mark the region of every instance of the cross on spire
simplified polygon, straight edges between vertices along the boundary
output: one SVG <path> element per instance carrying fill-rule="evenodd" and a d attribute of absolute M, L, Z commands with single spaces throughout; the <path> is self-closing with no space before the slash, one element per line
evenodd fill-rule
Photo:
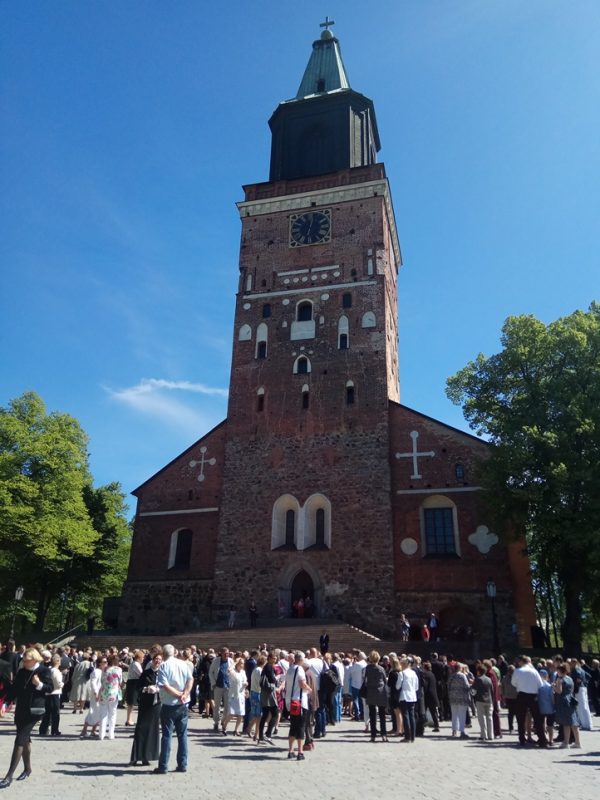
<path fill-rule="evenodd" d="M 335 23 L 335 21 L 331 20 L 330 21 L 328 16 L 326 16 L 325 22 L 321 23 L 320 22 L 320 27 L 325 29 L 327 32 L 329 29 L 329 27 L 333 26 Z"/>
<path fill-rule="evenodd" d="M 422 477 L 418 469 L 418 457 L 431 457 L 435 456 L 435 451 L 418 452 L 417 441 L 419 434 L 417 431 L 412 431 L 410 434 L 413 444 L 412 452 L 404 453 L 396 453 L 395 456 L 397 459 L 404 458 L 412 458 L 413 462 L 413 473 L 411 476 L 412 479 L 421 479 Z"/>

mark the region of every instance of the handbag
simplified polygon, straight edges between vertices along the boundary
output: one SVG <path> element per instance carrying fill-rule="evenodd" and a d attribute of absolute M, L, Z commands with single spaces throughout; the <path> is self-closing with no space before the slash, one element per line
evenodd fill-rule
<path fill-rule="evenodd" d="M 363 680 L 363 682 L 360 688 L 359 693 L 360 697 L 364 699 L 368 698 L 367 697 L 367 687 L 366 680 Z"/>
<path fill-rule="evenodd" d="M 289 709 L 290 716 L 300 716 L 302 712 L 302 708 L 301 699 L 291 699 Z M 298 668 L 295 669 L 292 686 L 290 695 L 293 695 L 297 674 Z"/>
<path fill-rule="evenodd" d="M 35 689 L 31 697 L 29 710 L 31 716 L 40 717 L 44 715 L 45 711 L 45 696 Z M 33 671 L 30 675 L 23 688 L 26 689 L 31 681 L 34 673 Z"/>

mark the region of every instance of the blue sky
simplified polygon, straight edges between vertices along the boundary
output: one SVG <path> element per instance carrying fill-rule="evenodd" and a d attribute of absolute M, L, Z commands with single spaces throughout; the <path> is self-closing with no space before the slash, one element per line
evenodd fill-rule
<path fill-rule="evenodd" d="M 332 16 L 352 87 L 374 99 L 404 259 L 399 285 L 401 399 L 405 404 L 464 429 L 461 411 L 444 398 L 445 380 L 479 352 L 496 352 L 501 324 L 509 314 L 531 313 L 548 322 L 599 299 L 600 125 L 600 4 L 595 0 L 405 0 L 226 3 L 146 0 L 70 0 L 18 3 L 0 2 L 0 250 L 2 285 L 0 300 L 0 406 L 29 388 L 41 394 L 50 409 L 70 412 L 89 433 L 92 471 L 98 484 L 118 479 L 128 492 L 225 417 L 240 229 L 235 202 L 242 199 L 241 184 L 267 180 L 270 142 L 267 121 L 279 101 L 295 95 L 321 20 Z"/>

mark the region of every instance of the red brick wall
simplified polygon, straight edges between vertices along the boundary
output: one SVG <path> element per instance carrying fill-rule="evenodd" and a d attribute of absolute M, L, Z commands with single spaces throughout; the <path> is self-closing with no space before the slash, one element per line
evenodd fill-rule
<path fill-rule="evenodd" d="M 136 490 L 138 500 L 128 578 L 129 581 L 144 580 L 207 579 L 212 578 L 214 571 L 214 561 L 218 523 L 218 512 L 198 513 L 192 510 L 204 508 L 220 508 L 222 496 L 222 474 L 226 425 L 222 423 Z M 169 551 L 172 533 L 184 527 L 193 531 L 190 570 L 168 570 Z M 204 465 L 205 481 L 198 481 L 200 466 L 190 467 L 190 461 L 201 461 L 200 449 L 203 445 L 207 447 L 205 459 L 216 458 L 216 465 Z M 181 513 L 152 515 L 157 512 L 180 511 Z M 143 516 L 150 511 L 151 516 Z"/>
<path fill-rule="evenodd" d="M 398 594 L 399 607 L 424 617 L 428 610 L 438 612 L 462 605 L 468 618 L 468 609 L 472 609 L 474 624 L 490 638 L 491 630 L 489 601 L 486 596 L 486 583 L 491 577 L 497 585 L 497 609 L 500 628 L 506 643 L 513 622 L 518 622 L 521 644 L 529 641 L 529 630 L 535 619 L 528 561 L 521 542 L 507 542 L 502 539 L 487 553 L 481 553 L 467 538 L 481 525 L 487 525 L 493 531 L 493 526 L 486 513 L 481 492 L 450 491 L 477 485 L 477 463 L 486 457 L 487 445 L 473 437 L 443 425 L 402 406 L 391 404 L 391 424 L 390 453 L 394 491 L 393 495 L 395 584 Z M 422 556 L 421 507 L 424 500 L 434 494 L 443 495 L 456 505 L 460 540 L 460 558 L 448 559 Z M 418 462 L 421 479 L 412 479 L 412 458 L 395 459 L 395 452 L 412 452 L 410 433 L 413 429 L 419 433 L 418 452 L 435 451 L 435 457 L 421 457 Z M 404 537 L 413 537 L 419 544 L 419 551 L 411 556 L 403 554 L 400 545 Z M 464 480 L 458 481 L 455 472 L 456 464 L 462 464 L 465 471 Z M 422 489 L 430 492 L 397 495 L 397 490 Z"/>

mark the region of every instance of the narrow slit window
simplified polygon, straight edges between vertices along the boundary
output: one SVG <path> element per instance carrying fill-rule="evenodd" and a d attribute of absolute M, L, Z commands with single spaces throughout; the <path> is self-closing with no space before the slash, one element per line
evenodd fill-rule
<path fill-rule="evenodd" d="M 302 394 L 302 409 L 305 409 L 304 410 L 309 408 L 309 392 L 307 391 L 303 391 Z"/>
<path fill-rule="evenodd" d="M 353 405 L 355 401 L 355 386 L 346 386 L 346 405 Z"/>
<path fill-rule="evenodd" d="M 325 513 L 324 509 L 317 509 L 315 522 L 316 542 L 317 547 L 321 547 L 321 548 L 325 546 Z"/>
<path fill-rule="evenodd" d="M 346 309 L 351 308 L 352 306 L 352 294 L 350 293 L 344 293 L 342 296 L 342 307 Z"/>
<path fill-rule="evenodd" d="M 262 308 L 262 318 L 269 318 L 271 315 L 271 304 L 269 303 L 265 303 Z"/>
<path fill-rule="evenodd" d="M 293 548 L 295 545 L 294 539 L 295 537 L 295 511 L 291 509 L 286 512 L 285 523 L 285 543 L 287 547 Z"/>

